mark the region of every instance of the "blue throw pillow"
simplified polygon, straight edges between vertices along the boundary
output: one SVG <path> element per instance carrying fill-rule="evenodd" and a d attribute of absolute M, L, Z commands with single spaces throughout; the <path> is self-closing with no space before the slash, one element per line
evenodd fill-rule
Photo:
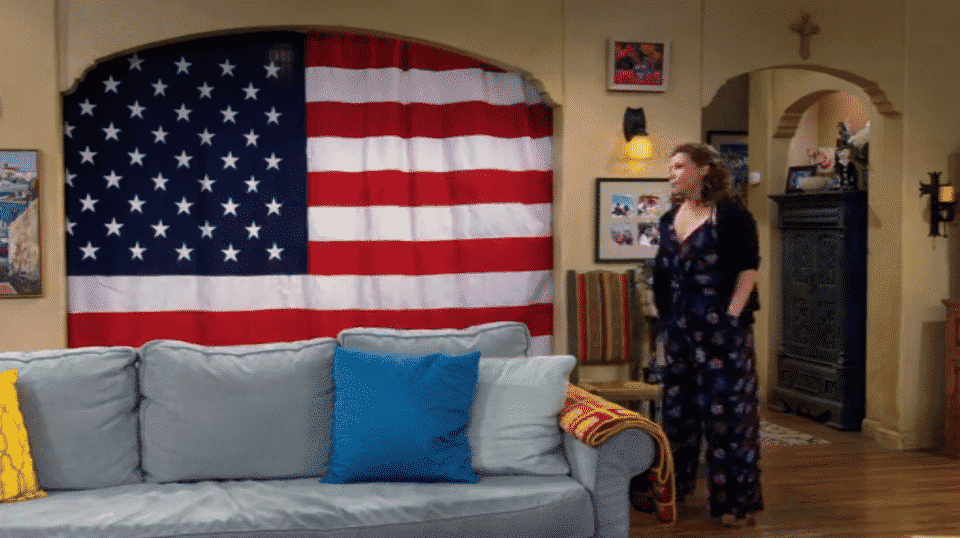
<path fill-rule="evenodd" d="M 463 355 L 432 354 L 414 355 L 366 351 L 337 347 L 334 354 L 334 382 L 335 386 L 332 454 L 329 470 L 320 482 L 339 484 L 366 482 L 476 482 L 467 434 L 478 375 L 479 351 Z"/>

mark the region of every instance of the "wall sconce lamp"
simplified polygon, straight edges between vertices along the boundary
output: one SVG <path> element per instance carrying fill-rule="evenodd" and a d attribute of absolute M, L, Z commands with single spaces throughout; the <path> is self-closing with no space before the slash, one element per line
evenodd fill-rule
<path fill-rule="evenodd" d="M 645 123 L 645 117 L 643 108 L 627 108 L 624 115 L 623 127 L 626 144 L 625 148 L 626 154 L 630 159 L 641 160 L 650 159 L 653 154 L 653 144 L 651 139 L 646 132 Z"/>
<path fill-rule="evenodd" d="M 926 194 L 930 194 L 930 229 L 929 236 L 934 237 L 947 234 L 940 234 L 940 222 L 950 222 L 954 220 L 955 215 L 956 193 L 952 184 L 940 184 L 940 178 L 941 172 L 929 172 L 930 180 L 929 184 L 920 183 L 920 196 Z"/>

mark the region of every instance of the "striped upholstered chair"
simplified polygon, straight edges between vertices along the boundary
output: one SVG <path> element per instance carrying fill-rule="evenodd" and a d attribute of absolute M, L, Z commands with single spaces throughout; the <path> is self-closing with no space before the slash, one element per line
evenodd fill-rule
<path fill-rule="evenodd" d="M 577 357 L 578 364 L 571 376 L 571 382 L 590 392 L 635 410 L 644 402 L 650 402 L 650 415 L 654 416 L 655 405 L 661 397 L 662 385 L 644 382 L 644 366 L 650 362 L 655 344 L 650 318 L 643 313 L 641 294 L 639 290 L 637 273 L 634 269 L 623 273 L 599 270 L 580 273 L 569 270 L 567 274 L 568 351 Z M 603 381 L 581 379 L 582 369 L 602 365 L 626 365 L 627 372 L 625 378 Z"/>

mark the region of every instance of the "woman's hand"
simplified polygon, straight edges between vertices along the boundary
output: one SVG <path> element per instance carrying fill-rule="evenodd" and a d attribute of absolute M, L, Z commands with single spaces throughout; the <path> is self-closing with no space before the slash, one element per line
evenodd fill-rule
<path fill-rule="evenodd" d="M 728 316 L 739 319 L 742 312 L 746 305 L 750 295 L 754 288 L 758 277 L 758 271 L 754 269 L 742 271 L 738 274 L 736 285 L 726 312 Z"/>

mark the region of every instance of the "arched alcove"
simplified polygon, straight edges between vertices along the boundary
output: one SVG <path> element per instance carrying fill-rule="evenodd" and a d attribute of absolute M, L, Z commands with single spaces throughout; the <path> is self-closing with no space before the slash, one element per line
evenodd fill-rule
<path fill-rule="evenodd" d="M 899 446 L 893 425 L 900 415 L 896 397 L 900 365 L 899 298 L 902 292 L 901 273 L 901 180 L 898 173 L 902 165 L 902 114 L 875 82 L 852 73 L 822 66 L 783 64 L 749 72 L 749 89 L 744 98 L 749 104 L 749 156 L 751 173 L 763 180 L 749 189 L 747 202 L 758 222 L 761 239 L 761 301 L 764 307 L 756 325 L 758 368 L 764 397 L 776 383 L 775 359 L 780 337 L 780 241 L 776 223 L 776 206 L 768 196 L 783 193 L 791 154 L 791 142 L 807 110 L 826 96 L 839 92 L 854 96 L 861 103 L 871 125 L 869 205 L 868 222 L 867 313 L 866 418 L 863 422 L 864 431 L 888 446 Z M 882 365 L 870 360 L 877 357 L 882 358 Z"/>
<path fill-rule="evenodd" d="M 353 27 L 316 25 L 308 26 L 275 25 L 271 26 L 260 26 L 240 27 L 186 34 L 168 38 L 142 42 L 136 46 L 117 51 L 98 57 L 79 67 L 75 75 L 68 75 L 61 93 L 70 93 L 85 76 L 98 65 L 110 60 L 128 56 L 142 50 L 147 50 L 172 44 L 183 43 L 214 37 L 253 35 L 269 32 L 289 32 L 305 34 L 325 32 L 358 35 L 390 39 L 427 46 L 443 51 L 464 56 L 519 75 L 535 89 L 545 103 L 552 107 L 557 107 L 557 102 L 549 93 L 540 79 L 528 70 L 492 57 L 437 41 L 377 30 Z"/>
<path fill-rule="evenodd" d="M 901 114 L 888 99 L 886 92 L 875 82 L 844 70 L 810 64 L 786 64 L 764 68 L 757 71 L 784 69 L 794 69 L 813 72 L 822 73 L 850 83 L 860 88 L 870 99 L 880 114 L 892 118 L 900 118 Z"/>
<path fill-rule="evenodd" d="M 67 273 L 72 294 L 68 309 L 69 345 L 112 344 L 119 337 L 134 346 L 158 336 L 124 329 L 110 332 L 95 317 L 129 320 L 150 313 L 161 318 L 130 324 L 170 339 L 229 345 L 334 336 L 350 325 L 424 329 L 479 325 L 462 312 L 525 323 L 531 332 L 531 349 L 550 352 L 553 338 L 552 111 L 523 76 L 464 55 L 405 40 L 345 32 L 266 31 L 215 35 L 146 48 L 98 62 L 64 99 L 64 141 Z M 138 298 L 125 303 L 139 305 L 152 293 L 144 286 L 102 285 L 86 277 L 95 274 L 121 283 L 149 275 L 151 284 L 177 280 L 182 302 L 137 309 L 115 306 L 125 301 L 73 299 L 114 292 Z M 501 234 L 500 219 L 463 208 L 496 209 L 512 203 L 533 209 L 526 217 L 505 219 L 528 229 Z M 491 290 L 515 289 L 514 296 L 478 291 L 467 278 L 513 279 L 532 274 L 524 291 L 507 281 L 491 284 Z M 375 279 L 396 283 L 396 295 L 366 284 Z M 425 294 L 418 290 L 439 286 L 437 278 L 446 278 L 449 293 Z M 364 260 L 363 268 L 332 267 L 333 260 Z M 104 217 L 119 241 L 101 242 Z M 486 247 L 525 253 L 506 258 Z M 245 304 L 244 292 L 256 289 L 257 298 Z M 400 207 L 401 220 L 382 214 Z M 169 321 L 190 311 L 185 324 Z M 451 142 L 467 149 L 445 152 Z M 469 235 L 488 224 L 499 228 Z M 505 266 L 504 258 L 529 264 Z M 268 330 L 244 330 L 245 323 Z M 348 292 L 350 278 L 361 284 Z M 328 283 L 343 291 L 328 294 Z M 394 251 L 373 252 L 386 244 Z M 339 315 L 349 308 L 355 317 Z"/>

